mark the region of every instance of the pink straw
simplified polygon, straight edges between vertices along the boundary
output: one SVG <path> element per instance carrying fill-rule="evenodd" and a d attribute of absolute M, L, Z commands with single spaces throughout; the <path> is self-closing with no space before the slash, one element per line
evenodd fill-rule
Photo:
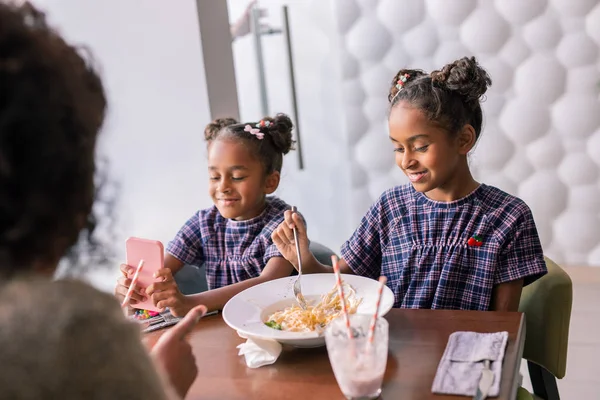
<path fill-rule="evenodd" d="M 388 279 L 384 276 L 380 276 L 379 280 L 379 285 L 378 289 L 377 300 L 374 313 L 371 322 L 368 335 L 368 343 L 371 344 L 373 343 L 375 333 L 375 329 L 379 311 L 380 305 L 383 289 Z"/>
<path fill-rule="evenodd" d="M 144 264 L 144 260 L 140 260 L 139 264 L 133 277 L 132 280 L 131 284 L 121 305 L 121 307 L 125 307 L 129 302 L 133 293 L 134 287 L 136 286 L 138 279 L 140 271 L 141 271 Z"/>
<path fill-rule="evenodd" d="M 331 257 L 333 266 L 334 273 L 336 278 L 336 284 L 338 292 L 342 306 L 343 315 L 345 320 L 345 323 L 347 330 L 348 337 L 351 341 L 353 338 L 348 312 L 344 296 L 342 282 L 338 264 L 338 260 L 336 256 L 332 255 Z"/>

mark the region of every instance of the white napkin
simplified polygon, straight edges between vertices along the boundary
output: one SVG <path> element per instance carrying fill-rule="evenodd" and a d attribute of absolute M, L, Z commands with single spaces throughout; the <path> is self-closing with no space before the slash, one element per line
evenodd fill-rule
<path fill-rule="evenodd" d="M 246 342 L 239 345 L 237 347 L 239 351 L 238 355 L 244 355 L 245 357 L 246 363 L 249 368 L 258 368 L 262 366 L 273 364 L 278 358 L 282 350 L 282 347 L 280 343 L 274 340 L 266 339 L 261 339 L 253 337 L 248 337 L 237 332 L 239 336 L 247 339 Z"/>
<path fill-rule="evenodd" d="M 472 396 L 476 393 L 483 366 L 483 360 L 491 361 L 490 368 L 494 374 L 494 380 L 489 391 L 489 397 L 498 396 L 502 371 L 502 364 L 508 339 L 508 332 L 485 333 L 467 332 L 454 332 L 450 336 L 444 353 L 435 376 L 432 389 L 432 393 Z"/>

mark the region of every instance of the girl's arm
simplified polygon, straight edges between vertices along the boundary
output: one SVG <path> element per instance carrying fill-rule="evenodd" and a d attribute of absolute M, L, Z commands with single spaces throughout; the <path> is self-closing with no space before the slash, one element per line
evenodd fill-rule
<path fill-rule="evenodd" d="M 159 271 L 159 276 L 163 277 L 164 281 L 151 285 L 147 290 L 147 294 L 152 297 L 154 303 L 160 308 L 169 307 L 172 314 L 179 317 L 185 315 L 189 310 L 198 305 L 205 305 L 209 311 L 220 310 L 235 295 L 246 289 L 261 283 L 280 278 L 289 276 L 293 270 L 293 266 L 282 257 L 272 257 L 267 263 L 260 276 L 223 287 L 192 295 L 184 296 L 178 289 L 170 270 L 166 268 Z"/>
<path fill-rule="evenodd" d="M 309 242 L 304 222 L 300 215 L 287 210 L 284 214 L 284 220 L 273 232 L 271 237 L 278 250 L 286 260 L 288 260 L 298 271 L 298 260 L 293 231 L 293 227 L 296 226 L 302 261 L 302 272 L 307 274 L 316 273 L 330 273 L 334 270 L 329 266 L 321 264 L 314 256 L 309 248 Z M 338 264 L 341 273 L 346 274 L 354 274 L 347 264 L 343 259 L 339 259 Z"/>
<path fill-rule="evenodd" d="M 491 300 L 490 311 L 518 311 L 519 304 L 524 281 L 524 279 L 516 279 L 518 280 L 511 281 L 494 286 Z"/>

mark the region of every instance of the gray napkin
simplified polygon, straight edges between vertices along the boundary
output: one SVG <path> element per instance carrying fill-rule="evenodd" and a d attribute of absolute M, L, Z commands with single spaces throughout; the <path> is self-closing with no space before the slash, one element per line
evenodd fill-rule
<path fill-rule="evenodd" d="M 475 396 L 484 365 L 484 360 L 491 360 L 490 368 L 494 375 L 494 380 L 488 394 L 491 398 L 499 395 L 503 359 L 508 339 L 508 332 L 485 333 L 467 332 L 458 331 L 451 334 L 446 348 L 438 367 L 432 388 L 432 393 L 456 395 Z"/>

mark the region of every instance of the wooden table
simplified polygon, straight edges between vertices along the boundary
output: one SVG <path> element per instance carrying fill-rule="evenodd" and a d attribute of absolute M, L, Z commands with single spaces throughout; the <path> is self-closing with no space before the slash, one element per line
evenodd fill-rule
<path fill-rule="evenodd" d="M 382 395 L 383 399 L 424 400 L 467 399 L 466 397 L 434 395 L 430 391 L 438 364 L 446 346 L 449 335 L 456 331 L 496 332 L 508 330 L 509 338 L 505 356 L 499 400 L 514 400 L 519 382 L 519 371 L 525 337 L 524 315 L 520 313 L 492 312 L 393 309 L 385 316 L 389 323 L 389 354 Z M 236 346 L 243 342 L 236 332 L 227 326 L 219 315 L 203 318 L 189 338 L 197 360 L 199 375 L 186 398 L 191 399 L 343 399 L 330 366 L 325 347 L 314 349 L 285 348 L 275 364 L 255 369 L 247 368 L 243 356 L 238 356 Z M 147 345 L 152 346 L 164 330 L 146 334 Z"/>

